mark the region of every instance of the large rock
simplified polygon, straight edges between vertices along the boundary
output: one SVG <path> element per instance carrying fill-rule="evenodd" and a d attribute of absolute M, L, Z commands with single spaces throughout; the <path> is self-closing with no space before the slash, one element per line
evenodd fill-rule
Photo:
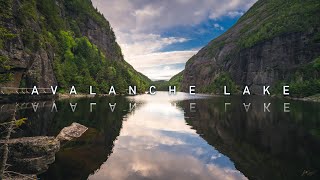
<path fill-rule="evenodd" d="M 54 163 L 56 154 L 60 149 L 60 141 L 69 141 L 80 137 L 88 128 L 78 123 L 72 123 L 70 126 L 63 128 L 57 137 L 42 136 L 32 137 L 25 137 L 6 140 L 0 140 L 0 152 L 1 156 L 0 158 L 0 162 L 2 162 L 4 152 L 7 145 L 8 151 L 8 156 L 6 164 L 10 164 L 9 170 L 25 175 L 33 177 L 35 175 L 40 174 L 48 170 L 50 164 Z M 17 176 L 16 179 L 23 179 L 24 176 L 20 177 Z M 0 167 L 3 166 L 1 163 Z"/>
<path fill-rule="evenodd" d="M 4 144 L 8 144 L 8 148 L 9 152 L 7 164 L 10 164 L 10 170 L 24 174 L 39 174 L 47 170 L 49 165 L 55 161 L 55 154 L 60 148 L 60 142 L 54 137 L 42 136 L 37 137 L 27 137 L 12 139 L 7 140 L 9 141 L 1 140 L 0 145 L 2 148 Z"/>
<path fill-rule="evenodd" d="M 88 130 L 88 128 L 78 123 L 72 123 L 70 126 L 63 128 L 60 132 L 57 137 L 58 140 L 63 141 L 69 141 L 73 139 L 78 138 L 87 130 Z"/>

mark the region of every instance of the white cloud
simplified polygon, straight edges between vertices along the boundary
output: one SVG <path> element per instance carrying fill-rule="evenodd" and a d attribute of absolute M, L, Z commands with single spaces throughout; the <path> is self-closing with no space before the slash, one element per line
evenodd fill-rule
<path fill-rule="evenodd" d="M 189 51 L 177 51 L 167 54 L 159 52 L 167 46 L 188 41 L 189 39 L 182 37 L 162 37 L 161 34 L 171 28 L 179 26 L 194 26 L 210 18 L 215 19 L 224 16 L 236 17 L 236 12 L 240 13 L 245 11 L 257 0 L 228 0 L 224 1 L 218 0 L 164 0 L 160 1 L 140 0 L 92 0 L 94 5 L 99 9 L 110 22 L 115 32 L 118 42 L 122 49 L 125 59 L 142 73 L 146 73 L 146 69 L 139 67 L 144 66 L 148 67 L 151 65 L 156 66 L 163 63 L 165 54 L 168 59 L 181 62 L 183 56 L 183 62 L 185 62 L 192 56 Z M 224 28 L 220 26 L 219 29 L 223 30 Z M 158 75 L 154 72 L 153 77 Z"/>
<path fill-rule="evenodd" d="M 225 30 L 223 29 L 225 28 L 220 25 L 216 23 L 213 25 L 215 29 L 221 30 Z"/>
<path fill-rule="evenodd" d="M 187 60 L 195 54 L 196 54 L 198 50 L 192 50 L 188 51 L 177 51 L 163 52 L 159 52 L 143 54 L 135 56 L 130 56 L 132 57 L 128 58 L 128 62 L 134 66 L 137 70 L 142 72 L 150 78 L 150 79 L 155 80 L 168 80 L 174 75 L 180 72 L 184 69 L 184 65 L 186 61 Z M 173 68 L 172 66 L 177 64 L 183 64 L 183 65 L 177 68 Z M 158 66 L 161 65 L 160 67 Z"/>
<path fill-rule="evenodd" d="M 189 40 L 185 38 L 171 37 L 161 37 L 160 35 L 156 34 L 148 33 L 150 34 L 142 33 L 135 33 L 133 32 L 129 33 L 125 33 L 119 32 L 119 39 L 118 41 L 120 44 L 125 57 L 129 62 L 131 58 L 139 55 L 143 55 L 152 53 L 160 51 L 162 48 L 172 44 L 185 42 Z"/>
<path fill-rule="evenodd" d="M 209 17 L 214 19 L 225 15 L 231 11 L 245 11 L 257 0 L 227 0 L 223 1 L 219 0 L 163 0 L 159 1 L 141 0 L 137 1 L 127 0 L 93 0 L 94 5 L 104 14 L 116 31 L 118 30 L 122 32 L 145 32 L 147 33 L 154 32 L 158 33 L 165 29 L 181 25 L 194 25 L 200 23 Z"/>
<path fill-rule="evenodd" d="M 142 68 L 151 67 L 155 65 L 155 64 L 160 65 L 167 65 L 181 63 L 185 63 L 185 58 L 189 59 L 192 56 L 197 53 L 197 50 L 191 50 L 189 51 L 177 51 L 163 52 L 159 52 L 143 54 L 135 56 L 131 56 L 130 59 L 132 60 L 128 61 L 135 66 L 137 68 Z M 141 63 L 141 61 L 143 62 L 145 63 Z"/>
<path fill-rule="evenodd" d="M 243 15 L 244 13 L 240 11 L 231 11 L 227 13 L 227 17 L 228 16 L 232 18 L 238 17 Z"/>

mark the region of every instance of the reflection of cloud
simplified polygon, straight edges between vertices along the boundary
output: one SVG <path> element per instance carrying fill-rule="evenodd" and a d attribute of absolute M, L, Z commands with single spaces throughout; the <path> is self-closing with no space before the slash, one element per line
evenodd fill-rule
<path fill-rule="evenodd" d="M 132 180 L 139 179 L 207 179 L 246 179 L 240 172 L 235 169 L 233 163 L 226 157 L 222 155 L 212 147 L 205 142 L 190 126 L 186 125 L 183 112 L 170 103 L 173 99 L 181 99 L 183 95 L 169 96 L 162 92 L 155 96 L 146 95 L 133 97 L 133 99 L 144 98 L 145 104 L 128 116 L 127 120 L 123 122 L 123 126 L 119 136 L 115 142 L 113 152 L 105 163 L 93 174 L 88 177 L 93 180 L 107 179 L 113 179 L 117 180 L 128 179 Z"/>
<path fill-rule="evenodd" d="M 194 157 L 182 154 L 174 154 L 161 151 L 151 151 L 149 150 L 137 152 L 133 152 L 129 149 L 119 149 L 115 154 L 111 155 L 106 163 L 102 165 L 98 171 L 94 174 L 89 176 L 90 180 L 95 180 L 105 179 L 105 178 L 118 180 L 127 179 L 133 180 L 144 179 L 185 179 L 183 180 L 192 179 L 204 180 L 213 179 L 219 180 L 246 179 L 239 171 L 232 170 L 225 168 L 221 168 L 218 166 L 210 164 L 206 165 Z"/>

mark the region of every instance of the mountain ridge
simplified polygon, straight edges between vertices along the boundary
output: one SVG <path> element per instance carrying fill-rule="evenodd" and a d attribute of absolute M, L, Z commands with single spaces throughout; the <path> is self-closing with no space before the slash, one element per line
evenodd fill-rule
<path fill-rule="evenodd" d="M 217 85 L 216 82 L 221 82 L 219 76 L 226 73 L 230 78 L 224 78 L 228 85 L 236 84 L 241 90 L 245 84 L 249 86 L 253 93 L 258 94 L 262 93 L 260 86 L 269 85 L 275 87 L 282 83 L 287 83 L 295 79 L 294 75 L 301 67 L 314 61 L 320 56 L 320 24 L 318 18 L 320 15 L 320 3 L 314 0 L 302 1 L 297 0 L 289 1 L 282 0 L 278 1 L 272 0 L 268 1 L 264 0 L 259 0 L 239 19 L 237 23 L 223 34 L 210 42 L 195 55 L 188 60 L 186 64 L 181 85 L 183 91 L 188 91 L 188 85 L 196 85 L 198 92 L 215 93 L 223 93 L 223 86 L 216 90 L 211 90 Z M 312 80 L 319 78 L 319 71 L 316 69 L 309 69 L 317 74 Z M 320 92 L 320 89 L 312 91 Z M 276 91 L 276 87 L 272 90 Z M 300 91 L 298 87 L 296 91 Z M 296 85 L 301 82 L 296 82 Z"/>

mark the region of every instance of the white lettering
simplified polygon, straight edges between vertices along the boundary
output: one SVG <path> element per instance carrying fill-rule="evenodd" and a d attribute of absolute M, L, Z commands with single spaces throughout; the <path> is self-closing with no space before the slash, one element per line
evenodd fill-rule
<path fill-rule="evenodd" d="M 244 96 L 246 94 L 250 95 L 250 92 L 248 86 L 245 86 L 243 93 Z"/>
<path fill-rule="evenodd" d="M 136 95 L 136 86 L 133 87 L 133 89 L 130 85 L 129 87 L 129 94 L 132 95 Z"/>
<path fill-rule="evenodd" d="M 72 95 L 70 94 L 75 94 L 76 95 L 77 94 L 76 90 L 74 86 L 72 86 L 69 94 Z"/>
<path fill-rule="evenodd" d="M 36 86 L 34 86 L 32 90 L 31 96 L 32 95 L 33 95 L 35 92 L 38 96 L 39 94 L 38 90 Z"/>
<path fill-rule="evenodd" d="M 283 95 L 290 95 L 289 92 L 289 86 L 283 86 Z"/>
<path fill-rule="evenodd" d="M 116 95 L 116 90 L 115 92 L 114 86 L 111 86 L 109 92 L 109 96 L 111 94 Z"/>
<path fill-rule="evenodd" d="M 195 95 L 195 87 L 197 86 L 189 86 L 189 94 L 191 95 Z"/>

